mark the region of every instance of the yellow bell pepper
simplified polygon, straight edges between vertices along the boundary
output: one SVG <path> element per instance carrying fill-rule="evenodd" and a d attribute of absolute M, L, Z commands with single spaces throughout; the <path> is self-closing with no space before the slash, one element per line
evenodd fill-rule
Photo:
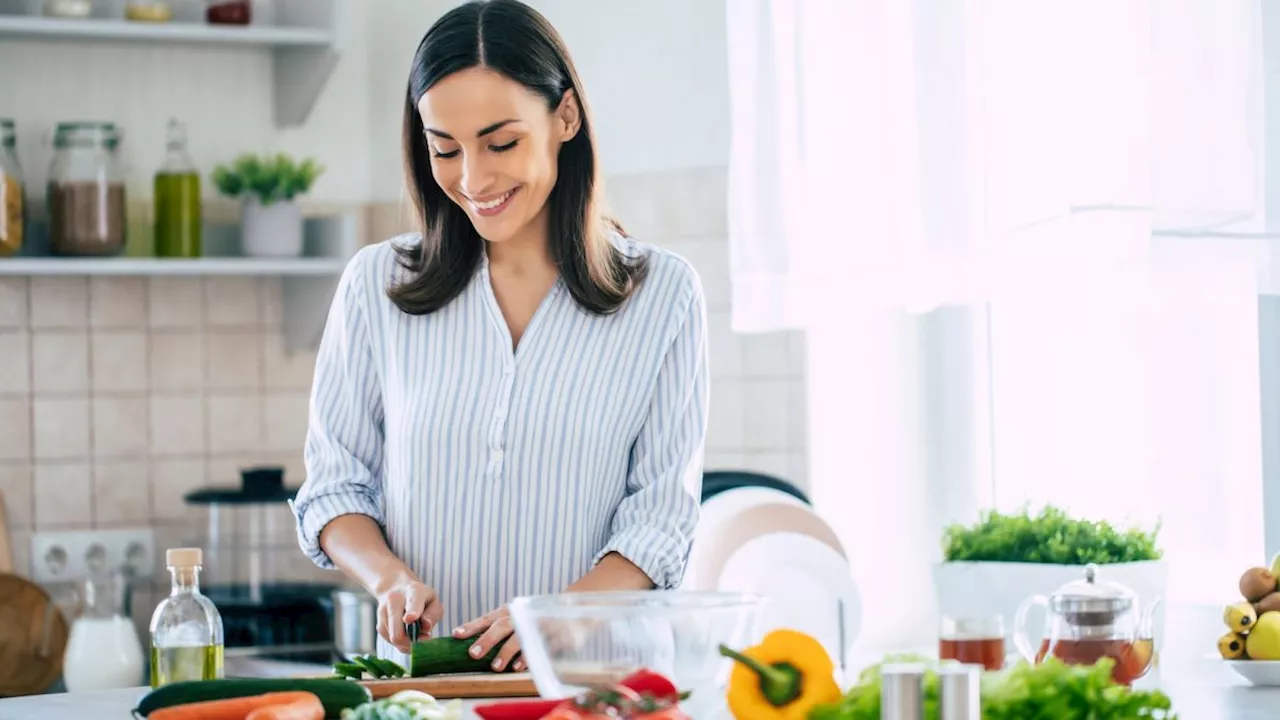
<path fill-rule="evenodd" d="M 727 698 L 730 709 L 737 720 L 804 720 L 814 707 L 837 702 L 843 694 L 834 676 L 834 664 L 823 646 L 809 635 L 793 630 L 780 629 L 768 633 L 759 644 L 739 652 L 721 644 L 719 653 L 735 661 L 729 680 Z"/>

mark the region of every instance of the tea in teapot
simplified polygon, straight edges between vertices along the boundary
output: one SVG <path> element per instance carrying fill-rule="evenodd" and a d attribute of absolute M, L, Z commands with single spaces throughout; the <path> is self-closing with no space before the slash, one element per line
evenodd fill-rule
<path fill-rule="evenodd" d="M 1068 664 L 1092 665 L 1105 656 L 1113 659 L 1112 677 L 1118 683 L 1126 686 L 1146 674 L 1152 664 L 1154 653 L 1154 615 L 1160 599 L 1140 610 L 1137 596 L 1122 584 L 1098 581 L 1098 566 L 1090 564 L 1085 567 L 1085 578 L 1067 584 L 1047 598 L 1041 595 L 1033 596 L 1022 603 L 1016 615 L 1013 638 L 1020 654 L 1029 662 L 1040 664 L 1046 657 L 1053 656 Z M 1026 631 L 1027 614 L 1035 604 L 1044 607 L 1046 612 L 1045 632 L 1038 648 L 1033 649 Z"/>

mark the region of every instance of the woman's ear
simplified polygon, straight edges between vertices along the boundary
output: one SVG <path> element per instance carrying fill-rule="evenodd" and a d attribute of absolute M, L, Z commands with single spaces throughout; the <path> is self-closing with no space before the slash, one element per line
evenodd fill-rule
<path fill-rule="evenodd" d="M 557 116 L 561 123 L 561 142 L 567 142 L 576 136 L 581 127 L 581 109 L 575 92 L 571 89 L 565 92 L 556 111 Z"/>

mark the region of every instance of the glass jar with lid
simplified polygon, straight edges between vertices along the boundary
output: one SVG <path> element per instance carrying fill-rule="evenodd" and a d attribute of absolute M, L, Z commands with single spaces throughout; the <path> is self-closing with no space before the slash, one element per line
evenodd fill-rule
<path fill-rule="evenodd" d="M 152 22 L 168 22 L 172 20 L 173 14 L 171 3 L 167 0 L 127 0 L 125 7 L 126 18 L 133 21 Z"/>
<path fill-rule="evenodd" d="M 93 7 L 91 0 L 44 0 L 43 4 L 44 14 L 51 17 L 70 18 L 87 18 L 92 15 Z"/>
<path fill-rule="evenodd" d="M 49 175 L 48 193 L 50 248 L 55 255 L 76 256 L 106 256 L 119 254 L 125 248 L 126 194 L 123 173 L 118 155 L 120 134 L 114 124 L 101 122 L 68 122 L 58 124 L 54 139 L 54 152 Z"/>
<path fill-rule="evenodd" d="M 24 224 L 25 188 L 15 149 L 16 145 L 16 136 L 14 120 L 0 118 L 0 256 L 10 256 L 20 252 L 24 236 Z"/>

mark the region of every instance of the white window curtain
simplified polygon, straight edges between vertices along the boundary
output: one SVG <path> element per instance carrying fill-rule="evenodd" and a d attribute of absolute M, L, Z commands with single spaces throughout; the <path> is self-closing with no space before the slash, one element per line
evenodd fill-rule
<path fill-rule="evenodd" d="M 929 564 L 939 559 L 939 526 L 972 519 L 978 509 L 1050 502 L 1090 516 L 1145 521 L 1159 516 L 1171 566 L 1171 602 L 1217 602 L 1244 558 L 1256 563 L 1263 552 L 1256 284 L 1265 261 L 1262 22 L 1260 0 L 913 0 L 728 0 L 727 13 L 731 115 L 729 218 L 734 328 L 741 333 L 803 328 L 809 339 L 810 485 L 816 501 L 850 547 L 866 598 L 869 641 L 931 636 Z"/>

